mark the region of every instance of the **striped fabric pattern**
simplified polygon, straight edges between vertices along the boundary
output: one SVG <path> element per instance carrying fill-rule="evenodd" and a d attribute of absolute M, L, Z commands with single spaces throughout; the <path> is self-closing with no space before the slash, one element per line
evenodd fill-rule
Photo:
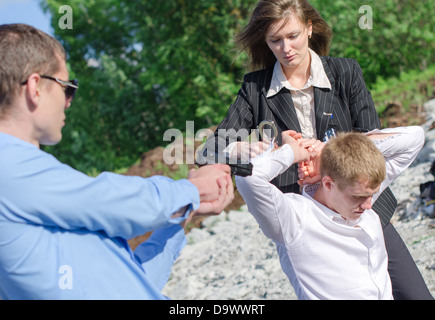
<path fill-rule="evenodd" d="M 328 128 L 334 128 L 338 131 L 370 131 L 381 126 L 371 95 L 366 86 L 361 68 L 356 60 L 344 58 L 320 57 L 333 90 L 314 87 L 314 92 L 317 138 L 322 140 Z M 290 90 L 284 88 L 277 94 L 269 98 L 266 98 L 273 72 L 273 67 L 257 71 L 245 75 L 243 83 L 235 101 L 229 108 L 227 116 L 218 127 L 213 137 L 208 138 L 203 155 L 208 157 L 218 149 L 222 151 L 237 132 L 241 129 L 255 130 L 261 121 L 266 120 L 274 121 L 279 130 L 278 143 L 281 144 L 281 132 L 288 130 L 294 130 L 301 133 Z M 387 188 L 372 207 L 379 215 L 384 226 L 390 221 L 397 205 L 397 201 L 391 191 Z M 299 192 L 297 166 L 295 165 L 271 182 L 284 192 Z M 234 129 L 229 132 L 228 129 Z"/>

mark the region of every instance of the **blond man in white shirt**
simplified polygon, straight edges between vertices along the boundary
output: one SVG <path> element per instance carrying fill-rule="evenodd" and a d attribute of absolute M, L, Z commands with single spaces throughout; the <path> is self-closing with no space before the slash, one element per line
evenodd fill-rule
<path fill-rule="evenodd" d="M 253 175 L 245 178 L 236 177 L 237 186 L 248 206 L 249 210 L 257 220 L 264 234 L 275 242 L 283 270 L 289 279 L 299 299 L 393 299 L 391 282 L 388 272 L 388 259 L 380 219 L 371 207 L 381 192 L 402 172 L 411 164 L 424 144 L 424 131 L 419 127 L 408 127 L 373 131 L 364 135 L 359 133 L 344 133 L 328 142 L 323 148 L 319 148 L 321 142 L 310 140 L 296 140 L 287 132 L 283 133 L 283 146 L 275 150 L 271 150 L 259 155 L 252 160 L 254 166 Z M 321 182 L 305 186 L 302 195 L 289 193 L 285 194 L 268 182 L 289 168 L 292 164 L 308 160 L 315 154 L 312 147 L 323 150 L 315 156 L 320 158 Z"/>

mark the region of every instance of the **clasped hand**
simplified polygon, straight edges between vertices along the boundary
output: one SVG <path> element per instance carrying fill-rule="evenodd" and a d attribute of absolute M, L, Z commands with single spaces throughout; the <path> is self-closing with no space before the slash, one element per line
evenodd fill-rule
<path fill-rule="evenodd" d="M 234 200 L 234 190 L 231 175 L 231 169 L 228 165 L 222 164 L 215 164 L 213 165 L 209 165 L 203 166 L 198 169 L 192 169 L 189 173 L 188 180 L 196 186 L 199 192 L 200 198 L 200 205 L 194 214 L 213 215 L 218 215 Z"/>
<path fill-rule="evenodd" d="M 293 163 L 298 163 L 298 175 L 300 180 L 298 182 L 300 185 L 313 184 L 320 181 L 320 158 L 321 152 L 325 144 L 319 140 L 302 138 L 302 134 L 292 130 L 282 132 L 282 139 L 283 145 L 286 144 L 292 148 L 295 158 Z M 262 142 L 261 141 L 252 143 L 244 142 L 239 142 L 237 146 L 233 151 L 237 150 L 237 157 L 253 158 L 270 148 L 270 141 Z M 275 149 L 277 149 L 278 145 L 275 145 Z"/>
<path fill-rule="evenodd" d="M 283 132 L 283 143 L 289 144 L 292 148 L 295 154 L 295 158 L 294 163 L 298 163 L 298 175 L 300 180 L 297 182 L 301 185 L 305 185 L 317 183 L 321 180 L 320 169 L 321 155 L 324 145 L 322 141 L 314 139 L 303 139 L 301 133 L 298 133 L 292 130 Z"/>

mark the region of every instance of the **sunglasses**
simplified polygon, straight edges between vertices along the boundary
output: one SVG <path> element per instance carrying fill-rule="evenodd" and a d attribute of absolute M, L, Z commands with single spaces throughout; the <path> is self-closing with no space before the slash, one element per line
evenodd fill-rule
<path fill-rule="evenodd" d="M 51 76 L 40 75 L 40 77 L 46 79 L 54 81 L 61 85 L 63 88 L 67 99 L 72 101 L 75 95 L 78 88 L 79 88 L 78 84 L 78 80 L 76 79 L 69 81 L 64 81 L 60 80 L 57 78 L 49 77 Z M 28 81 L 27 80 L 23 82 L 22 81 L 21 85 L 26 85 Z"/>

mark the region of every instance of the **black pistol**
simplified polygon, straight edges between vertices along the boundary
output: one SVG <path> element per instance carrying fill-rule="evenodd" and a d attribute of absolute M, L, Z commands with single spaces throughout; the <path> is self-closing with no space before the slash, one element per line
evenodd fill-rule
<path fill-rule="evenodd" d="M 231 168 L 231 174 L 233 175 L 237 175 L 242 177 L 251 176 L 253 167 L 252 163 L 245 164 L 239 163 L 235 164 L 227 163 Z"/>
<path fill-rule="evenodd" d="M 206 157 L 202 157 L 200 163 L 198 162 L 196 163 L 200 166 L 205 165 L 210 165 L 220 163 L 229 165 L 231 169 L 231 174 L 235 176 L 236 175 L 244 177 L 252 175 L 253 166 L 252 163 L 244 161 L 237 159 L 230 158 L 225 155 L 216 153 L 208 153 Z"/>

